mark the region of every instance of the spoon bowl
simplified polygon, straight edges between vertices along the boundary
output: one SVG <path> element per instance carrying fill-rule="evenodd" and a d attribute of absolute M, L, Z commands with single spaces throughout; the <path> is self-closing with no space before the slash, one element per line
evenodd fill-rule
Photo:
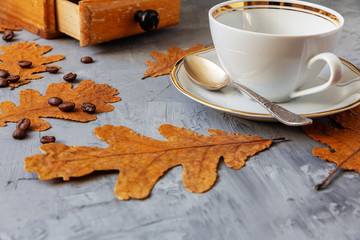
<path fill-rule="evenodd" d="M 194 55 L 189 55 L 183 58 L 183 63 L 185 68 L 188 75 L 192 81 L 206 89 L 214 91 L 222 88 L 226 86 L 232 86 L 236 88 L 240 91 L 246 94 L 256 101 L 278 120 L 284 124 L 290 126 L 302 126 L 312 124 L 312 119 L 298 115 L 268 100 L 246 87 L 239 83 L 231 82 L 229 77 L 227 73 L 218 65 L 207 59 Z"/>
<path fill-rule="evenodd" d="M 230 83 L 230 79 L 227 73 L 221 68 L 216 64 L 204 58 L 193 55 L 189 55 L 184 58 L 184 65 L 187 73 L 194 82 L 208 90 L 218 90 L 226 86 Z"/>

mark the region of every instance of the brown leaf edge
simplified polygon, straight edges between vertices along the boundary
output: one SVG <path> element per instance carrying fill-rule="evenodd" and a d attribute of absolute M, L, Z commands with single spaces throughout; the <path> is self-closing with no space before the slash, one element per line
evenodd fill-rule
<path fill-rule="evenodd" d="M 169 74 L 177 61 L 186 55 L 206 48 L 207 47 L 203 44 L 197 44 L 185 50 L 178 48 L 180 47 L 169 47 L 167 51 L 168 51 L 168 55 L 161 52 L 155 51 L 153 51 L 149 54 L 157 61 L 146 60 L 145 62 L 148 66 L 148 68 L 145 73 L 141 80 L 143 80 L 150 77 L 156 77 Z"/>
<path fill-rule="evenodd" d="M 312 153 L 319 158 L 336 164 L 337 166 L 321 183 L 314 186 L 316 190 L 325 190 L 335 178 L 332 177 L 341 169 L 350 170 L 360 173 L 360 155 L 359 157 L 360 149 L 360 144 L 358 136 L 360 132 L 360 106 L 358 106 L 349 110 L 329 116 L 329 118 L 334 120 L 340 126 L 330 126 L 326 124 L 315 122 L 311 125 L 302 128 L 305 133 L 313 139 L 326 145 L 328 147 L 317 147 L 313 148 Z"/>
<path fill-rule="evenodd" d="M 0 53 L 0 69 L 9 71 L 11 75 L 20 75 L 20 80 L 15 83 L 10 83 L 9 86 L 15 88 L 29 83 L 33 80 L 39 79 L 45 76 L 35 74 L 38 73 L 46 72 L 46 68 L 52 65 L 46 65 L 48 64 L 57 62 L 66 58 L 64 55 L 55 55 L 43 56 L 47 53 L 54 49 L 50 46 L 42 45 L 38 45 L 34 42 L 21 41 L 23 42 L 17 42 L 10 45 L 6 45 L 0 46 L 0 50 L 4 53 Z M 17 62 L 25 58 L 33 63 L 30 68 L 22 68 L 18 66 Z M 58 66 L 54 66 L 60 69 L 62 68 Z"/>
<path fill-rule="evenodd" d="M 111 125 L 96 128 L 94 131 L 97 136 L 104 141 L 111 145 L 107 148 L 69 146 L 59 143 L 53 143 L 42 145 L 39 149 L 47 154 L 38 154 L 25 158 L 25 170 L 31 172 L 38 172 L 39 179 L 46 180 L 61 177 L 65 180 L 70 180 L 70 177 L 80 177 L 91 173 L 98 170 L 120 170 L 119 176 L 114 190 L 117 197 L 122 200 L 128 200 L 132 198 L 142 199 L 147 197 L 157 181 L 167 170 L 179 165 L 183 165 L 183 182 L 185 187 L 190 191 L 196 193 L 200 193 L 208 191 L 215 182 L 217 174 L 217 165 L 222 157 L 226 165 L 236 170 L 242 168 L 248 158 L 270 147 L 272 143 L 282 142 L 284 138 L 274 139 L 266 139 L 255 136 L 235 134 L 209 128 L 208 133 L 212 136 L 204 136 L 183 128 L 176 127 L 168 124 L 164 124 L 159 127 L 159 132 L 169 140 L 167 141 L 156 140 L 139 134 L 123 126 L 116 127 Z M 157 156 L 155 152 L 169 145 L 175 147 L 174 153 L 170 153 L 170 158 L 168 163 L 153 163 L 156 167 L 151 174 L 147 169 L 145 176 L 135 182 L 142 186 L 135 186 L 133 190 L 129 190 L 127 185 L 133 181 L 131 175 L 127 175 L 138 164 L 136 160 L 132 160 L 131 152 L 143 154 L 147 162 L 151 156 L 164 161 L 164 154 Z M 194 159 L 193 151 L 186 146 L 190 145 L 200 146 L 204 140 L 205 148 L 200 150 L 200 160 L 204 150 L 213 156 L 204 163 L 207 167 L 204 173 L 209 175 L 199 175 L 194 178 L 189 175 L 192 171 L 195 171 L 200 166 L 196 165 L 195 170 L 190 170 L 189 166 Z M 173 159 L 178 153 L 179 149 L 184 149 L 191 152 L 192 157 L 188 156 L 189 157 L 185 162 L 181 156 Z M 134 139 L 133 147 L 124 146 L 124 141 L 129 141 L 129 139 Z M 185 146 L 179 145 L 177 141 L 185 136 Z M 104 156 L 111 159 L 112 163 L 99 157 L 105 153 L 108 153 Z M 186 136 L 191 137 L 199 138 L 200 142 L 195 139 L 188 141 Z M 144 140 L 147 150 L 141 150 L 144 146 L 139 143 Z M 96 159 L 87 163 L 87 157 Z M 78 167 L 71 166 L 80 160 Z M 123 156 L 119 160 L 115 159 L 116 155 Z M 210 146 L 214 146 L 213 150 L 205 150 Z M 123 164 L 122 162 L 124 157 L 129 158 Z M 205 183 L 203 187 L 195 185 L 196 184 Z M 154 179 L 145 182 L 152 175 Z M 128 168 L 123 165 L 127 163 L 131 164 Z M 58 161 L 59 156 L 65 159 Z M 132 195 L 129 191 L 136 191 Z M 51 171 L 52 164 L 55 170 Z M 253 146 L 247 144 L 257 144 Z M 218 156 L 217 160 L 213 157 Z M 102 162 L 105 166 L 101 167 Z M 181 131 L 180 135 L 177 134 Z"/>
<path fill-rule="evenodd" d="M 93 81 L 89 79 L 81 81 L 75 88 L 71 83 L 63 82 L 50 84 L 47 89 L 45 95 L 41 95 L 38 91 L 31 89 L 24 90 L 19 92 L 20 103 L 17 107 L 12 101 L 5 101 L 0 103 L 0 127 L 5 127 L 8 122 L 16 122 L 22 118 L 27 118 L 31 120 L 30 130 L 35 131 L 44 131 L 50 128 L 52 126 L 47 122 L 41 118 L 55 118 L 80 122 L 87 122 L 97 120 L 96 114 L 92 114 L 81 111 L 81 104 L 84 102 L 90 102 L 96 105 L 96 113 L 108 112 L 113 111 L 114 106 L 108 104 L 121 101 L 121 97 L 114 96 L 120 93 L 114 88 L 105 83 L 101 84 L 97 84 Z M 55 106 L 51 106 L 48 102 L 49 97 L 59 97 L 66 101 L 73 102 L 76 104 L 74 110 L 70 112 L 63 112 Z"/>

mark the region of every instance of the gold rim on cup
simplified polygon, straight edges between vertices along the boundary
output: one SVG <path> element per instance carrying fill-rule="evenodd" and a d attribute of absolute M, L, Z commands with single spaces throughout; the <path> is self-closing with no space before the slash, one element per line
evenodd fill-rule
<path fill-rule="evenodd" d="M 330 22 L 336 26 L 340 26 L 343 21 L 341 15 L 330 12 L 330 10 L 324 10 L 328 8 L 323 7 L 323 9 L 319 8 L 322 6 L 317 7 L 318 5 L 312 3 L 312 6 L 299 3 L 292 2 L 264 1 L 240 1 L 238 2 L 233 2 L 223 6 L 219 7 L 211 12 L 211 16 L 215 19 L 225 14 L 237 11 L 253 9 L 275 9 L 291 11 L 295 11 L 310 14 L 322 18 Z"/>

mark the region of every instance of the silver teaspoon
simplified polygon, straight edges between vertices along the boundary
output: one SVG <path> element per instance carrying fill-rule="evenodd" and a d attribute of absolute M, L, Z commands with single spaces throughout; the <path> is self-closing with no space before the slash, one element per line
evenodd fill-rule
<path fill-rule="evenodd" d="M 263 107 L 273 116 L 282 123 L 289 126 L 299 126 L 308 125 L 312 123 L 311 119 L 306 117 L 300 116 L 270 101 L 263 97 L 246 87 L 241 84 L 235 82 L 231 82 L 229 77 L 225 71 L 221 67 L 209 60 L 205 58 L 194 55 L 189 55 L 184 58 L 183 63 L 188 75 L 194 82 L 203 87 L 209 90 L 218 90 L 226 86 L 232 86 L 251 97 L 251 98 L 255 100 Z"/>

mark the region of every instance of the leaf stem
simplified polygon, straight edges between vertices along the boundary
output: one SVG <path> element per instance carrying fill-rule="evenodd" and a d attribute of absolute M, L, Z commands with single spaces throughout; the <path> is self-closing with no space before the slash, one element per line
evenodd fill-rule
<path fill-rule="evenodd" d="M 273 143 L 277 143 L 290 141 L 290 140 L 283 137 L 279 137 L 277 138 L 271 138 L 270 141 L 271 139 Z"/>
<path fill-rule="evenodd" d="M 321 183 L 314 186 L 315 190 L 319 190 L 318 191 L 325 189 L 327 186 L 327 184 L 328 182 L 335 173 L 351 158 L 355 155 L 360 152 L 360 148 L 359 148 L 354 152 L 351 155 L 345 159 L 329 174 Z"/>

